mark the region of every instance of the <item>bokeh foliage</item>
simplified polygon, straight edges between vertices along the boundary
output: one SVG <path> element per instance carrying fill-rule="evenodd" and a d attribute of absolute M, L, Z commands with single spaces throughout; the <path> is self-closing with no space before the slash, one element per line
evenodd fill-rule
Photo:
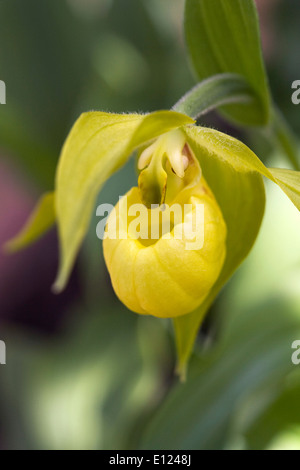
<path fill-rule="evenodd" d="M 209 317 L 192 360 L 189 381 L 180 385 L 173 376 L 175 356 L 172 346 L 172 331 L 168 323 L 148 318 L 139 318 L 125 309 L 115 298 L 110 288 L 101 253 L 101 244 L 95 237 L 96 219 L 92 224 L 79 266 L 83 294 L 75 307 L 70 308 L 58 334 L 50 335 L 10 322 L 1 322 L 0 338 L 6 341 L 8 352 L 8 365 L 0 368 L 0 440 L 2 448 L 47 448 L 51 449 L 108 448 L 263 448 L 300 445 L 299 429 L 300 419 L 297 398 L 299 379 L 298 368 L 291 363 L 291 342 L 300 337 L 300 300 L 299 215 L 277 188 L 269 186 L 266 218 L 257 246 L 222 294 Z M 180 0 L 89 0 L 1 0 L 0 5 L 0 78 L 6 82 L 8 93 L 7 105 L 0 107 L 0 148 L 7 164 L 22 170 L 26 184 L 36 194 L 52 188 L 54 172 L 60 149 L 70 127 L 81 111 L 92 109 L 120 112 L 127 111 L 148 111 L 171 107 L 193 83 L 185 57 L 181 24 L 184 2 Z M 290 51 L 295 47 L 300 9 L 293 1 L 284 1 L 278 8 L 278 25 L 274 48 L 278 52 L 268 65 L 271 87 L 291 123 L 298 129 L 297 111 L 290 101 L 289 83 L 296 78 L 295 57 Z M 136 180 L 133 163 L 129 163 L 123 170 L 115 175 L 100 195 L 100 202 L 115 202 Z M 219 118 L 209 116 L 210 122 L 221 130 L 229 130 Z M 254 137 L 250 143 L 254 150 L 266 148 Z M 258 155 L 275 167 L 274 157 L 263 153 Z M 286 30 L 286 21 L 296 24 Z"/>

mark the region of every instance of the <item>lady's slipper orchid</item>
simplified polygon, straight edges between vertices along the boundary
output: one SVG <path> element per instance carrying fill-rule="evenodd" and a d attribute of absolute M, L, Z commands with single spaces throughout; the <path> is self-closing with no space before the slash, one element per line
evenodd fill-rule
<path fill-rule="evenodd" d="M 239 124 L 257 126 L 271 134 L 274 141 L 278 141 L 295 169 L 299 168 L 296 146 L 287 126 L 273 105 L 262 58 L 258 21 L 254 1 L 233 2 L 214 0 L 187 0 L 185 11 L 186 38 L 190 58 L 196 73 L 201 82 L 178 102 L 173 111 L 160 111 L 145 115 L 96 112 L 85 113 L 77 120 L 64 145 L 57 171 L 55 193 L 46 194 L 41 200 L 24 230 L 8 244 L 8 249 L 17 250 L 33 242 L 57 221 L 60 243 L 60 266 L 54 289 L 57 293 L 65 287 L 77 253 L 89 227 L 97 195 L 105 181 L 126 162 L 136 150 L 139 154 L 139 169 L 138 186 L 131 189 L 115 208 L 108 220 L 104 248 L 104 255 L 115 291 L 128 308 L 138 313 L 164 317 L 173 317 L 179 361 L 179 370 L 183 371 L 191 352 L 198 329 L 208 309 L 221 289 L 252 248 L 262 221 L 265 203 L 263 176 L 278 184 L 300 211 L 300 172 L 283 169 L 267 169 L 259 158 L 241 142 L 218 131 L 197 126 L 194 119 L 213 109 L 219 109 L 224 116 Z M 141 219 L 147 222 L 148 233 L 136 230 L 137 222 L 131 219 L 137 203 L 143 207 Z M 199 206 L 204 209 L 202 231 L 193 220 Z M 180 221 L 173 213 L 161 210 L 164 205 L 177 207 L 184 216 Z M 187 243 L 192 244 L 202 234 L 203 244 L 187 250 Z M 109 236 L 111 225 L 118 235 L 114 237 Z M 167 224 L 153 217 L 158 215 L 166 218 Z M 187 205 L 189 211 L 181 210 Z"/>
<path fill-rule="evenodd" d="M 133 152 L 140 149 L 139 166 L 139 188 L 132 188 L 127 195 L 130 206 L 138 202 L 144 204 L 149 214 L 151 205 L 176 202 L 181 206 L 187 203 L 192 205 L 192 214 L 196 203 L 204 204 L 204 244 L 202 250 L 184 250 L 184 240 L 178 240 L 174 238 L 175 224 L 168 233 L 163 232 L 157 241 L 149 240 L 127 239 L 104 239 L 104 254 L 116 293 L 123 302 L 133 311 L 163 317 L 174 317 L 177 347 L 182 370 L 191 352 L 198 328 L 207 310 L 224 284 L 249 252 L 256 238 L 264 212 L 265 196 L 262 175 L 277 183 L 300 210 L 300 180 L 298 172 L 280 169 L 267 169 L 254 153 L 238 140 L 215 130 L 196 126 L 194 121 L 185 114 L 173 111 L 160 111 L 146 115 L 120 115 L 101 112 L 91 112 L 82 115 L 75 124 L 64 145 L 57 172 L 55 193 L 48 194 L 42 198 L 31 219 L 21 234 L 9 243 L 8 248 L 16 250 L 35 240 L 57 220 L 61 250 L 61 263 L 54 289 L 60 292 L 65 286 L 81 243 L 88 229 L 98 192 L 105 181 L 124 164 Z M 116 208 L 117 219 L 121 220 L 119 203 Z M 182 225 L 189 225 L 187 214 Z"/>
<path fill-rule="evenodd" d="M 123 218 L 122 225 L 127 232 L 126 236 L 121 232 L 118 237 L 106 237 L 103 244 L 105 260 L 109 271 L 114 289 L 121 301 L 130 309 L 137 313 L 153 315 L 159 317 L 176 317 L 191 312 L 204 300 L 219 276 L 224 263 L 226 252 L 226 226 L 220 209 L 201 172 L 199 164 L 186 142 L 186 137 L 180 130 L 175 130 L 161 136 L 140 155 L 139 168 L 149 165 L 141 173 L 139 178 L 140 188 L 132 188 L 126 195 L 126 210 L 122 212 L 120 208 L 123 204 L 122 199 L 116 207 L 116 211 L 111 212 L 111 217 Z M 158 208 L 147 209 L 144 224 L 149 230 L 144 239 L 130 233 L 130 217 L 128 213 L 135 204 L 141 204 L 144 199 L 149 205 L 166 202 L 171 207 L 177 208 L 178 215 L 182 215 L 175 226 L 174 220 L 170 220 L 176 209 L 172 212 L 168 209 L 162 211 Z M 197 206 L 203 206 L 204 212 L 203 223 L 196 222 Z M 154 224 L 159 219 L 159 238 L 152 238 Z M 168 233 L 163 229 L 162 219 L 166 212 L 169 224 Z M 203 243 L 197 245 L 194 239 L 201 235 L 203 230 Z M 182 236 L 175 238 L 175 232 L 179 229 Z M 157 212 L 157 217 L 152 217 Z"/>

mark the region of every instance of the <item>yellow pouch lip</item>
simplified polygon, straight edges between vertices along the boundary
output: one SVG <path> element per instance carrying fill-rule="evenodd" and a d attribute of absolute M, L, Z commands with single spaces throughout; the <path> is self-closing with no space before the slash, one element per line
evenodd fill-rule
<path fill-rule="evenodd" d="M 167 239 L 165 234 L 153 243 L 147 246 L 138 239 L 128 236 L 128 240 L 104 240 L 104 254 L 115 292 L 121 301 L 131 310 L 140 314 L 148 314 L 162 318 L 173 318 L 189 313 L 202 303 L 212 288 L 212 278 L 215 283 L 221 271 L 226 255 L 225 241 L 226 237 L 226 226 L 219 208 L 203 177 L 197 186 L 182 191 L 174 201 L 180 203 L 190 203 L 191 199 L 199 199 L 207 205 L 215 218 L 221 232 L 222 246 L 217 257 L 212 257 L 208 280 L 202 279 L 203 268 L 204 264 L 208 262 L 203 250 L 203 255 L 196 251 L 185 254 L 184 241 L 174 239 L 174 227 L 170 234 L 172 239 Z M 138 188 L 134 187 L 127 193 L 128 205 L 141 202 Z M 115 207 L 117 215 L 122 199 Z M 202 293 L 200 283 L 197 282 L 199 277 L 202 281 Z M 211 227 L 216 234 L 218 227 Z M 110 253 L 114 244 L 114 254 Z M 208 224 L 213 224 L 213 220 L 209 220 Z"/>

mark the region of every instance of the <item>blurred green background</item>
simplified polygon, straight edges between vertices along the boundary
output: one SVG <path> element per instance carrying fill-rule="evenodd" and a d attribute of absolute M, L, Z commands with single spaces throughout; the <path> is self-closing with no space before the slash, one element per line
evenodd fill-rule
<path fill-rule="evenodd" d="M 113 293 L 103 259 L 101 244 L 95 233 L 97 221 L 95 217 L 68 287 L 62 295 L 54 296 L 50 290 L 57 268 L 57 238 L 54 230 L 27 251 L 9 257 L 0 253 L 0 339 L 7 343 L 7 365 L 0 366 L 0 449 L 300 449 L 300 366 L 291 364 L 292 342 L 300 338 L 300 218 L 298 212 L 276 186 L 267 183 L 267 207 L 265 220 L 255 248 L 218 299 L 201 330 L 186 384 L 179 384 L 174 374 L 175 355 L 171 323 L 133 314 L 120 304 Z M 19 230 L 42 192 L 53 188 L 55 169 L 61 147 L 70 127 L 81 112 L 93 109 L 118 112 L 168 109 L 195 83 L 185 54 L 182 24 L 184 0 L 0 0 L 0 79 L 6 81 L 7 105 L 0 105 L 0 245 Z M 296 133 L 300 132 L 299 108 L 291 103 L 291 83 L 298 78 L 300 4 L 291 0 L 259 0 L 264 53 L 274 96 Z M 271 166 L 286 164 L 282 156 L 272 153 L 267 145 L 254 134 L 231 128 L 214 113 L 202 122 L 239 136 Z M 133 161 L 107 182 L 98 202 L 114 202 L 137 182 Z"/>

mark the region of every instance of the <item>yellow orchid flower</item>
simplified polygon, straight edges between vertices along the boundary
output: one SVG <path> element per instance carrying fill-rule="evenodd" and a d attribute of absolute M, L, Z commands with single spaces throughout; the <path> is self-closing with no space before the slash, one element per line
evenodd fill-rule
<path fill-rule="evenodd" d="M 81 243 L 88 229 L 97 196 L 104 182 L 129 159 L 135 150 L 139 150 L 139 185 L 127 193 L 128 208 L 137 203 L 144 205 L 148 215 L 154 213 L 151 204 L 176 203 L 182 208 L 185 204 L 191 205 L 190 214 L 186 214 L 181 224 L 171 224 L 168 232 L 162 231 L 157 240 L 131 238 L 128 220 L 125 229 L 127 240 L 104 238 L 104 255 L 116 294 L 128 308 L 138 313 L 174 318 L 179 367 L 182 371 L 191 352 L 198 329 L 206 312 L 220 290 L 249 252 L 256 238 L 264 212 L 265 196 L 262 175 L 277 183 L 300 210 L 300 178 L 298 172 L 280 169 L 267 169 L 254 153 L 240 141 L 215 130 L 197 126 L 194 120 L 182 113 L 171 111 L 159 111 L 147 115 L 92 112 L 83 114 L 74 125 L 64 145 L 57 171 L 55 193 L 48 194 L 42 198 L 29 222 L 21 233 L 7 245 L 8 250 L 17 250 L 31 243 L 40 236 L 57 220 L 61 252 L 59 273 L 53 289 L 59 293 L 65 286 Z M 195 250 L 187 250 L 184 237 L 181 241 L 174 236 L 177 226 L 193 226 L 190 220 L 198 203 L 204 207 L 204 246 Z M 117 221 L 121 221 L 120 201 L 113 212 Z"/>
<path fill-rule="evenodd" d="M 106 237 L 103 244 L 105 260 L 109 271 L 114 289 L 121 301 L 132 311 L 142 314 L 149 314 L 159 317 L 177 317 L 188 313 L 195 309 L 205 298 L 218 278 L 224 263 L 226 252 L 226 225 L 217 202 L 201 173 L 199 164 L 188 145 L 184 134 L 178 130 L 165 133 L 141 154 L 138 167 L 143 168 L 148 165 L 141 173 L 139 178 L 140 188 L 133 187 L 111 213 L 107 226 L 116 217 L 127 233 L 120 233 L 118 237 Z M 134 205 L 142 205 L 143 201 L 147 203 L 167 203 L 177 209 L 177 213 L 184 216 L 175 221 L 174 213 L 169 210 L 156 208 L 145 209 L 144 221 L 140 222 L 148 229 L 145 237 L 130 232 L 131 219 L 129 212 Z M 193 227 L 197 205 L 204 210 L 203 226 Z M 203 243 L 196 248 L 191 241 L 201 235 L 203 229 Z M 159 237 L 153 237 L 155 223 L 158 227 Z M 164 228 L 162 219 L 167 217 L 169 224 Z M 176 239 L 176 230 L 181 236 Z M 122 209 L 126 198 L 126 207 Z"/>
<path fill-rule="evenodd" d="M 125 163 L 131 155 L 138 151 L 138 186 L 131 189 L 119 202 L 108 218 L 104 241 L 104 255 L 116 294 L 128 308 L 138 313 L 173 318 L 178 356 L 178 366 L 182 375 L 191 352 L 200 325 L 207 311 L 221 289 L 250 251 L 254 243 L 262 221 L 265 203 L 263 176 L 278 184 L 300 211 L 300 172 L 286 169 L 267 169 L 260 159 L 243 143 L 218 131 L 196 125 L 195 119 L 213 109 L 217 109 L 230 121 L 249 126 L 257 126 L 272 136 L 272 143 L 279 143 L 294 168 L 299 169 L 296 143 L 284 120 L 274 107 L 262 58 L 258 20 L 253 0 L 238 2 L 211 0 L 187 0 L 185 8 L 186 41 L 190 59 L 200 83 L 182 98 L 171 111 L 159 111 L 148 114 L 116 114 L 101 112 L 83 113 L 75 123 L 64 145 L 58 165 L 54 192 L 43 197 L 23 231 L 6 246 L 10 250 L 18 250 L 31 243 L 57 222 L 60 244 L 60 268 L 53 288 L 58 293 L 65 287 L 81 244 L 88 230 L 98 193 L 107 179 Z M 140 216 L 136 218 L 136 208 L 140 207 Z M 199 207 L 202 224 L 198 225 Z"/>

